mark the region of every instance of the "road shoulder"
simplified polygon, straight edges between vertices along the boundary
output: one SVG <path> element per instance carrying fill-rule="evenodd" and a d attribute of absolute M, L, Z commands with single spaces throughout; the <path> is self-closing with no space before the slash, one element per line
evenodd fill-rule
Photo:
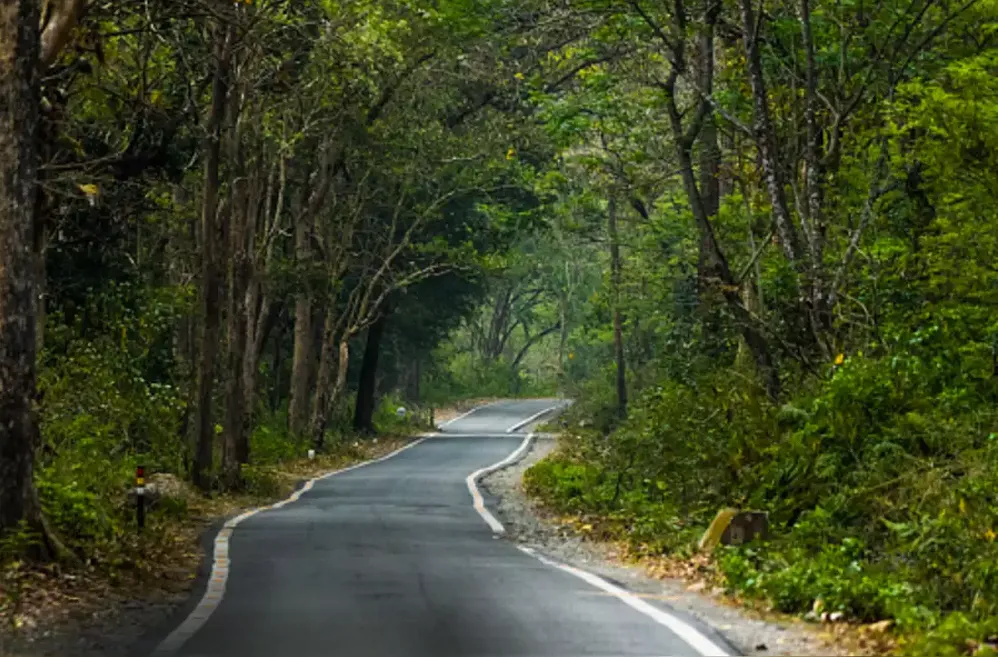
<path fill-rule="evenodd" d="M 556 560 L 595 574 L 619 585 L 654 604 L 665 606 L 718 632 L 743 655 L 844 655 L 848 653 L 804 623 L 791 620 L 779 621 L 757 617 L 753 611 L 727 605 L 719 595 L 709 595 L 690 589 L 681 579 L 650 577 L 642 566 L 625 564 L 613 546 L 586 539 L 558 522 L 527 497 L 521 486 L 523 473 L 555 448 L 555 438 L 542 435 L 535 439 L 519 460 L 482 478 L 480 485 L 493 501 L 495 514 L 505 527 L 507 539 L 547 555 Z"/>

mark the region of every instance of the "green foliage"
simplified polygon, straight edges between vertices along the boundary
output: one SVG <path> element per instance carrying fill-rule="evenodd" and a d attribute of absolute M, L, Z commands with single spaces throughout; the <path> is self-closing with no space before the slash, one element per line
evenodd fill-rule
<path fill-rule="evenodd" d="M 283 484 L 278 477 L 274 465 L 262 464 L 246 464 L 240 469 L 243 478 L 244 490 L 247 494 L 264 499 L 272 499 L 279 496 L 283 491 Z"/>
<path fill-rule="evenodd" d="M 445 344 L 436 352 L 434 360 L 438 367 L 425 375 L 423 397 L 431 403 L 443 403 L 465 399 L 485 397 L 535 397 L 553 395 L 557 389 L 554 379 L 538 377 L 519 368 L 515 369 L 503 359 L 492 361 L 481 360 L 474 352 L 457 350 L 453 344 Z"/>
<path fill-rule="evenodd" d="M 387 316 L 378 430 L 409 434 L 424 426 L 413 396 L 435 404 L 467 397 L 569 394 L 575 398 L 563 452 L 528 471 L 527 488 L 556 508 L 597 518 L 605 530 L 648 552 L 685 554 L 721 505 L 766 509 L 775 528 L 772 542 L 720 551 L 717 562 L 730 588 L 799 614 L 821 603 L 860 621 L 892 617 L 930 652 L 966 652 L 966 638 L 986 647 L 998 609 L 998 252 L 998 101 L 995 0 L 955 6 L 890 0 L 879 4 L 811 2 L 816 94 L 809 105 L 799 6 L 777 0 L 759 6 L 765 98 L 753 98 L 743 45 L 720 34 L 741 29 L 734 5 L 719 6 L 713 77 L 693 75 L 711 11 L 693 3 L 680 18 L 671 4 L 554 3 L 454 0 L 242 4 L 211 19 L 239 21 L 232 124 L 225 129 L 219 191 L 227 220 L 252 207 L 250 279 L 265 335 L 259 390 L 251 390 L 251 462 L 242 469 L 248 492 L 266 497 L 280 489 L 277 465 L 303 456 L 311 444 L 286 431 L 295 302 L 310 297 L 318 326 L 327 306 L 353 349 L 373 319 Z M 38 456 L 38 486 L 45 513 L 74 550 L 93 558 L 121 539 L 129 514 L 122 504 L 136 465 L 184 476 L 189 460 L 202 241 L 195 234 L 204 177 L 198 157 L 204 129 L 194 107 L 209 107 L 212 68 L 212 34 L 167 3 L 120 4 L 87 14 L 79 48 L 47 77 L 46 146 L 46 317 L 39 380 L 43 444 Z M 793 228 L 810 248 L 796 255 L 773 225 L 776 206 L 757 139 L 760 100 L 774 117 L 775 158 Z M 350 449 L 356 357 L 344 391 L 330 406 L 326 444 L 334 451 Z M 617 402 L 613 317 L 621 318 L 628 413 Z M 749 328 L 756 331 L 783 389 L 764 391 Z M 317 200 L 308 250 L 296 244 L 294 223 Z M 621 272 L 611 277 L 608 216 L 615 206 Z M 708 234 L 700 216 L 712 178 L 722 183 Z M 816 124 L 820 166 L 805 160 L 807 125 Z M 227 399 L 218 385 L 212 421 L 221 428 Z M 238 180 L 250 180 L 261 197 L 240 196 Z M 229 375 L 224 329 L 218 377 Z"/>
<path fill-rule="evenodd" d="M 379 401 L 374 416 L 374 426 L 380 434 L 408 436 L 430 429 L 429 416 L 428 412 L 417 405 L 410 404 L 398 394 L 389 394 L 383 396 Z M 404 416 L 399 416 L 397 410 L 403 407 L 406 411 Z"/>
<path fill-rule="evenodd" d="M 950 343 L 948 351 L 911 349 L 909 339 L 904 354 L 847 358 L 821 386 L 800 394 L 778 409 L 721 373 L 690 385 L 664 384 L 646 392 L 634 406 L 628 420 L 608 436 L 598 431 L 578 431 L 559 457 L 537 464 L 527 473 L 528 490 L 562 511 L 603 516 L 618 532 L 643 549 L 655 552 L 690 549 L 717 509 L 726 506 L 768 510 L 775 534 L 771 542 L 721 550 L 718 563 L 730 590 L 770 600 L 782 612 L 805 613 L 820 599 L 826 611 L 841 611 L 852 619 L 868 622 L 892 617 L 904 631 L 925 630 L 945 621 L 948 613 L 960 610 L 977 623 L 998 613 L 993 601 L 998 599 L 998 546 L 995 528 L 998 524 L 998 448 L 995 380 L 981 377 L 958 357 L 969 345 Z M 591 410 L 583 403 L 567 419 L 573 423 Z"/>
<path fill-rule="evenodd" d="M 612 494 L 606 490 L 606 480 L 596 466 L 584 463 L 544 460 L 529 469 L 523 479 L 526 490 L 567 511 L 598 510 L 606 508 Z"/>
<path fill-rule="evenodd" d="M 800 9 L 777 1 L 760 8 L 761 66 L 790 219 L 808 253 L 795 256 L 773 224 L 778 191 L 768 187 L 757 141 L 742 136 L 759 118 L 742 44 L 713 42 L 722 62 L 714 71 L 710 116 L 721 138 L 692 121 L 699 94 L 683 81 L 666 89 L 677 42 L 692 52 L 703 43 L 676 40 L 676 31 L 709 29 L 695 9 L 679 20 L 670 7 L 645 5 L 640 12 L 618 11 L 614 25 L 548 54 L 550 68 L 559 72 L 616 47 L 628 48 L 628 56 L 579 69 L 568 92 L 535 86 L 532 97 L 549 136 L 561 150 L 556 169 L 538 180 L 553 225 L 602 241 L 589 258 L 606 249 L 605 204 L 612 197 L 629 202 L 619 216 L 623 270 L 616 289 L 602 259 L 602 280 L 588 282 L 571 322 L 560 384 L 577 401 L 563 419 L 562 451 L 527 471 L 528 491 L 558 510 L 581 515 L 614 537 L 627 539 L 640 552 L 686 554 L 721 506 L 768 511 L 774 534 L 769 542 L 719 550 L 716 563 L 731 592 L 771 601 L 781 611 L 806 614 L 816 603 L 858 622 L 894 618 L 911 654 L 966 654 L 991 650 L 997 601 L 998 465 L 998 240 L 996 168 L 995 3 L 991 0 L 960 8 L 926 7 L 898 42 L 894 32 L 915 4 L 890 2 L 869 11 L 850 5 L 810 2 L 818 99 L 808 104 Z M 692 210 L 704 205 L 710 147 L 720 154 L 721 197 L 708 234 Z M 623 419 L 616 399 L 612 317 L 615 310 L 622 316 L 629 405 Z M 808 297 L 826 278 L 833 293 L 826 326 L 816 325 Z M 711 282 L 709 241 L 715 241 L 736 285 Z M 803 147 L 807 122 L 816 125 L 822 170 L 816 172 Z M 760 341 L 781 385 L 761 388 Z M 902 67 L 865 56 L 895 50 Z M 819 197 L 807 198 L 807 183 L 821 177 Z M 723 6 L 721 24 L 741 18 Z M 680 155 L 693 160 L 686 173 Z"/>
<path fill-rule="evenodd" d="M 271 465 L 303 457 L 311 446 L 306 440 L 291 436 L 288 430 L 287 412 L 285 408 L 275 412 L 263 414 L 258 420 L 250 437 L 250 451 L 253 464 L 262 465 Z"/>
<path fill-rule="evenodd" d="M 955 657 L 970 654 L 974 657 L 994 657 L 998 652 L 998 620 L 994 617 L 976 620 L 963 613 L 957 612 L 948 615 L 942 622 L 929 633 L 918 635 L 913 639 L 904 643 L 902 653 L 906 655 L 937 655 L 941 657 Z"/>
<path fill-rule="evenodd" d="M 92 294 L 72 325 L 50 315 L 38 386 L 44 400 L 41 410 L 43 445 L 37 465 L 37 483 L 44 512 L 70 547 L 89 555 L 97 541 L 113 541 L 129 518 L 130 510 L 123 509 L 126 490 L 134 484 L 135 466 L 142 464 L 151 472 L 182 472 L 185 449 L 177 439 L 184 402 L 183 390 L 162 377 L 166 361 L 161 340 L 179 311 L 186 307 L 185 297 L 154 289 L 138 290 L 112 285 L 100 294 Z M 90 324 L 88 338 L 79 338 L 84 320 Z"/>

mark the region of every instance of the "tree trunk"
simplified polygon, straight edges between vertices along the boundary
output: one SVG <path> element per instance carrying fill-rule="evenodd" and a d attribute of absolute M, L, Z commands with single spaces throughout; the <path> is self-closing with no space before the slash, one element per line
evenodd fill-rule
<path fill-rule="evenodd" d="M 703 211 L 707 218 L 712 221 L 718 215 L 720 203 L 720 184 L 719 177 L 721 153 L 718 143 L 717 125 L 712 111 L 706 111 L 699 137 L 700 141 L 699 163 L 700 177 L 699 194 L 701 198 Z M 700 47 L 701 87 L 706 96 L 712 94 L 714 60 L 713 55 L 713 23 L 709 23 L 702 33 Z M 698 293 L 702 293 L 708 285 L 705 279 L 709 276 L 713 255 L 710 251 L 712 245 L 707 244 L 701 239 L 698 261 Z"/>
<path fill-rule="evenodd" d="M 327 403 L 327 407 L 331 407 L 339 398 L 345 389 L 347 379 L 350 355 L 349 348 L 349 335 L 342 336 L 338 346 L 337 375 L 334 387 Z"/>
<path fill-rule="evenodd" d="M 252 428 L 252 419 L 256 407 L 260 362 L 263 357 L 268 339 L 274 327 L 278 312 L 278 306 L 265 297 L 259 289 L 260 285 L 257 282 L 254 286 L 255 291 L 248 296 L 247 306 L 250 310 L 247 322 L 247 344 L 243 369 L 247 416 L 247 439 L 244 445 L 239 446 L 238 453 L 239 462 L 243 464 L 248 463 L 250 447 L 248 438 Z"/>
<path fill-rule="evenodd" d="M 319 363 L 314 395 L 312 401 L 311 416 L 309 424 L 309 436 L 317 449 L 321 449 L 324 445 L 324 435 L 328 414 L 328 408 L 332 395 L 337 326 L 335 306 L 331 303 L 326 312 L 321 343 Z"/>
<path fill-rule="evenodd" d="M 209 474 L 212 466 L 214 439 L 213 399 L 214 379 L 220 334 L 220 287 L 218 206 L 219 202 L 219 168 L 221 156 L 221 140 L 229 84 L 230 50 L 233 26 L 226 28 L 218 24 L 214 31 L 216 35 L 215 62 L 212 90 L 212 103 L 207 123 L 207 134 L 204 146 L 204 184 L 201 223 L 202 259 L 202 289 L 201 293 L 202 311 L 198 371 L 196 426 L 196 451 L 192 466 L 192 481 L 204 491 L 210 487 Z"/>
<path fill-rule="evenodd" d="M 559 304 L 559 327 L 558 366 L 559 382 L 564 383 L 566 372 L 567 348 L 569 332 L 568 327 L 568 317 L 567 300 L 562 300 Z"/>
<path fill-rule="evenodd" d="M 228 366 L 226 385 L 226 417 L 222 458 L 222 472 L 226 486 L 237 487 L 240 482 L 240 464 L 245 462 L 243 455 L 248 456 L 248 431 L 245 380 L 245 371 L 247 344 L 245 305 L 245 285 L 247 264 L 244 249 L 241 255 L 237 250 L 232 256 L 229 288 L 230 294 L 229 305 Z"/>
<path fill-rule="evenodd" d="M 805 117 L 807 132 L 805 154 L 805 181 L 808 254 L 810 258 L 810 270 L 808 278 L 810 303 L 810 320 L 815 340 L 825 359 L 831 358 L 831 353 L 827 340 L 832 328 L 832 317 L 824 265 L 824 245 L 827 231 L 823 209 L 825 178 L 823 155 L 822 133 L 817 119 L 818 93 L 817 89 L 818 75 L 811 23 L 810 0 L 801 0 L 801 16 L 802 38 L 805 49 L 806 73 L 805 100 Z"/>
<path fill-rule="evenodd" d="M 718 133 L 714 112 L 708 109 L 704 113 L 704 118 L 699 137 L 700 141 L 700 194 L 705 215 L 712 219 L 718 215 L 721 195 L 719 174 L 720 170 L 721 154 L 718 142 Z M 712 3 L 705 21 L 705 25 L 700 35 L 699 72 L 701 90 L 707 97 L 712 96 L 715 60 L 714 55 L 714 26 L 721 3 Z M 701 259 L 705 259 L 702 252 Z"/>
<path fill-rule="evenodd" d="M 753 131 L 759 152 L 765 182 L 772 205 L 772 210 L 782 248 L 788 260 L 796 267 L 800 264 L 801 245 L 796 228 L 792 221 L 786 197 L 783 173 L 779 162 L 775 128 L 772 122 L 761 58 L 760 41 L 757 31 L 761 25 L 757 22 L 751 0 L 740 0 L 743 38 L 750 84 L 753 97 L 754 117 Z"/>
<path fill-rule="evenodd" d="M 621 263 L 615 197 L 611 195 L 608 206 L 608 229 L 610 244 L 611 266 L 611 294 L 613 306 L 613 335 L 616 371 L 617 412 L 620 418 L 626 417 L 627 409 L 627 397 L 626 370 L 623 337 L 623 319 L 620 307 L 620 295 L 622 267 Z"/>
<path fill-rule="evenodd" d="M 315 299 L 310 283 L 307 279 L 297 297 L 295 311 L 294 345 L 289 408 L 289 428 L 294 435 L 304 435 L 309 423 L 309 408 L 310 392 L 314 369 L 314 343 L 317 330 L 313 316 Z M 332 183 L 336 152 L 329 143 L 319 146 L 318 169 L 307 179 L 311 192 L 295 216 L 295 257 L 299 269 L 309 280 L 312 275 L 311 268 L 314 256 L 312 246 L 316 225 L 316 217 L 324 206 Z"/>
<path fill-rule="evenodd" d="M 314 357 L 313 355 L 314 331 L 312 320 L 313 306 L 309 286 L 305 285 L 299 290 L 295 304 L 294 344 L 289 409 L 289 428 L 293 435 L 303 435 L 307 426 Z M 295 224 L 295 246 L 296 260 L 299 267 L 306 266 L 311 262 L 311 236 L 313 227 L 307 211 Z"/>
<path fill-rule="evenodd" d="M 250 218 L 251 193 L 246 175 L 242 145 L 243 136 L 239 124 L 240 104 L 239 93 L 233 93 L 229 116 L 232 171 L 230 217 L 228 235 L 228 359 L 226 371 L 226 408 L 221 470 L 223 486 L 232 489 L 241 486 L 241 455 L 248 455 L 249 424 L 246 403 L 245 375 L 246 355 L 248 348 L 248 319 L 247 296 L 250 280 L 250 263 L 247 249 Z"/>
<path fill-rule="evenodd" d="M 369 327 L 362 361 L 353 422 L 354 429 L 360 432 L 369 433 L 374 433 L 373 416 L 376 405 L 376 390 L 378 361 L 387 318 L 383 315 Z"/>
<path fill-rule="evenodd" d="M 802 240 L 790 213 L 776 132 L 771 116 L 767 90 L 761 58 L 757 19 L 750 0 L 740 0 L 744 45 L 754 110 L 753 128 L 767 190 L 771 201 L 773 217 L 785 256 L 800 277 L 801 300 L 798 306 L 798 313 L 810 331 L 799 338 L 802 347 L 816 347 L 825 358 L 829 356 L 826 342 L 827 334 L 831 327 L 831 316 L 823 282 L 823 267 L 820 263 L 821 250 L 812 252 L 810 239 L 815 238 L 814 224 L 803 217 L 806 229 Z M 808 207 L 813 207 L 814 219 L 820 223 L 820 203 L 819 164 L 817 153 L 819 137 L 814 116 L 816 74 L 813 58 L 813 46 L 810 42 L 810 20 L 807 12 L 804 22 L 804 38 L 808 43 L 807 110 L 808 131 L 806 157 L 816 161 L 809 165 L 805 176 L 808 183 Z M 802 9 L 809 12 L 806 2 Z"/>
<path fill-rule="evenodd" d="M 272 341 L 272 354 L 271 367 L 272 375 L 270 395 L 270 410 L 276 412 L 280 406 L 282 398 L 284 400 L 285 389 L 282 363 L 284 363 L 283 352 L 282 348 L 285 331 L 285 323 L 282 321 L 277 323 L 277 328 Z M 290 381 L 288 383 L 287 393 L 290 394 Z"/>
<path fill-rule="evenodd" d="M 703 116 L 703 122 L 698 126 L 695 120 L 690 130 L 684 130 L 683 119 L 675 100 L 675 86 L 678 75 L 674 74 L 669 77 L 667 103 L 671 126 L 676 144 L 676 154 L 685 191 L 699 235 L 698 287 L 701 294 L 706 287 L 717 287 L 739 321 L 739 328 L 745 344 L 750 351 L 769 394 L 775 399 L 780 393 L 779 375 L 772 357 L 768 341 L 759 324 L 759 320 L 743 303 L 738 286 L 723 251 L 717 241 L 712 222 L 719 206 L 719 185 L 715 190 L 716 176 L 709 180 L 703 177 L 699 186 L 693 165 L 692 148 L 705 126 L 712 123 L 710 103 L 705 99 L 698 110 L 698 116 Z M 713 69 L 712 33 L 716 12 L 708 14 L 707 29 L 701 41 L 701 82 L 708 93 L 712 89 Z M 717 149 L 717 135 L 708 128 L 707 137 L 714 142 L 704 150 Z M 679 52 L 675 66 L 681 66 L 683 62 Z"/>
<path fill-rule="evenodd" d="M 174 362 L 181 364 L 181 378 L 185 382 L 186 398 L 181 415 L 178 432 L 183 446 L 182 462 L 185 473 L 190 477 L 193 469 L 193 456 L 196 452 L 194 431 L 191 420 L 196 401 L 199 321 L 192 313 L 186 313 L 176 323 L 174 346 Z M 199 220 L 192 212 L 186 222 L 187 242 L 180 241 L 173 250 L 176 266 L 172 269 L 173 283 L 180 286 L 187 275 L 192 275 L 198 264 L 195 257 L 188 260 L 189 268 L 184 267 L 185 254 L 191 253 L 196 254 L 200 252 L 199 235 Z M 174 186 L 173 203 L 178 207 L 185 206 L 188 202 L 185 192 L 180 186 Z"/>
<path fill-rule="evenodd" d="M 39 430 L 34 408 L 35 401 L 36 315 L 38 307 L 37 255 L 34 248 L 36 224 L 36 203 L 38 166 L 37 135 L 39 110 L 39 9 L 36 0 L 21 0 L 0 5 L 0 416 L 3 420 L 0 424 L 0 533 L 16 530 L 23 521 L 33 528 L 40 527 L 41 515 L 33 479 L 34 454 L 39 444 Z"/>
<path fill-rule="evenodd" d="M 407 376 L 407 399 L 410 403 L 417 404 L 421 401 L 421 381 L 422 365 L 421 358 L 417 358 L 412 361 L 412 365 Z"/>

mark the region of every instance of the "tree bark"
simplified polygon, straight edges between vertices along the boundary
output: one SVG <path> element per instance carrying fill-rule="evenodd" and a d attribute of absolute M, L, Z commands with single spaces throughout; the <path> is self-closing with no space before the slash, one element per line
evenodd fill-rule
<path fill-rule="evenodd" d="M 59 53 L 68 42 L 70 36 L 86 8 L 86 0 L 63 0 L 59 2 L 51 1 L 43 3 L 46 8 L 46 15 L 40 17 L 44 22 L 44 28 L 40 38 L 41 46 L 39 56 L 43 66 L 47 67 L 54 63 Z"/>
<path fill-rule="evenodd" d="M 346 387 L 350 356 L 349 345 L 350 334 L 342 336 L 338 346 L 337 375 L 335 385 L 329 400 L 330 405 L 336 402 Z"/>
<path fill-rule="evenodd" d="M 717 127 L 713 111 L 705 108 L 703 121 L 699 136 L 700 144 L 699 161 L 700 177 L 699 194 L 704 215 L 711 221 L 718 214 L 720 203 L 720 190 L 719 177 L 721 153 L 718 143 Z M 714 57 L 714 25 L 720 4 L 712 3 L 714 8 L 709 10 L 700 37 L 698 59 L 701 92 L 709 98 L 713 91 Z M 711 265 L 714 261 L 714 254 L 710 251 L 717 248 L 701 239 L 698 261 L 698 292 L 702 292 L 707 283 L 706 278 L 710 276 Z M 709 240 L 714 237 L 711 229 Z"/>
<path fill-rule="evenodd" d="M 620 307 L 622 269 L 617 221 L 616 198 L 611 195 L 608 205 L 608 232 L 610 244 L 611 268 L 611 295 L 613 306 L 613 336 L 616 372 L 617 413 L 620 418 L 626 417 L 628 400 L 627 395 L 626 368 L 623 338 L 623 319 Z"/>
<path fill-rule="evenodd" d="M 563 294 L 559 295 L 559 331 L 558 354 L 558 368 L 559 382 L 563 382 L 566 374 L 567 347 L 569 332 L 568 323 L 569 305 L 571 301 L 571 282 L 568 276 L 569 265 L 567 261 L 565 264 L 566 276 L 566 287 Z"/>
<path fill-rule="evenodd" d="M 314 369 L 314 345 L 317 328 L 313 317 L 315 301 L 310 282 L 306 281 L 297 295 L 295 310 L 294 343 L 289 409 L 289 430 L 296 435 L 304 435 L 309 426 L 309 401 Z M 312 242 L 315 238 L 316 218 L 324 204 L 332 182 L 336 151 L 327 143 L 321 147 L 318 170 L 309 177 L 310 194 L 295 218 L 295 258 L 299 269 L 306 277 L 311 278 L 311 268 L 314 257 Z"/>
<path fill-rule="evenodd" d="M 250 446 L 248 439 L 256 406 L 260 362 L 263 358 L 268 338 L 275 325 L 281 305 L 271 300 L 266 278 L 274 255 L 274 235 L 281 225 L 285 200 L 287 178 L 286 157 L 278 152 L 276 164 L 271 163 L 271 172 L 266 174 L 270 151 L 266 140 L 262 138 L 257 171 L 259 176 L 266 179 L 264 189 L 258 193 L 252 206 L 252 215 L 247 236 L 247 252 L 249 260 L 249 282 L 246 295 L 247 341 L 243 369 L 248 428 L 246 433 L 247 439 L 239 451 L 239 462 L 248 463 Z M 274 390 L 278 389 L 279 373 L 275 368 Z"/>
<path fill-rule="evenodd" d="M 229 112 L 232 177 L 228 233 L 228 348 L 225 389 L 226 405 L 221 468 L 222 484 L 231 490 L 241 486 L 241 456 L 248 458 L 249 422 L 246 404 L 245 373 L 249 324 L 247 301 L 250 279 L 250 264 L 248 250 L 248 232 L 250 228 L 251 196 L 242 146 L 243 136 L 240 124 L 241 103 L 240 92 L 232 93 Z"/>
<path fill-rule="evenodd" d="M 276 412 L 280 406 L 285 394 L 290 394 L 290 381 L 287 381 L 286 389 L 282 365 L 284 361 L 282 348 L 285 332 L 285 322 L 276 322 L 276 329 L 273 339 L 270 341 L 272 345 L 271 363 L 272 377 L 270 395 L 270 410 Z"/>
<path fill-rule="evenodd" d="M 781 244 L 787 258 L 795 267 L 801 264 L 801 245 L 798 233 L 791 217 L 784 187 L 784 178 L 779 161 L 775 127 L 772 122 L 768 100 L 768 94 L 763 71 L 757 31 L 759 27 L 751 0 L 740 0 L 743 38 L 750 84 L 753 97 L 754 117 L 753 131 L 759 152 L 765 182 L 770 198 L 773 214 Z"/>
<path fill-rule="evenodd" d="M 422 364 L 421 359 L 417 357 L 412 362 L 407 374 L 407 387 L 406 398 L 411 403 L 418 404 L 421 400 L 421 382 Z"/>
<path fill-rule="evenodd" d="M 773 217 L 785 256 L 800 276 L 801 300 L 798 311 L 810 333 L 800 337 L 801 346 L 816 347 L 826 359 L 829 355 L 826 340 L 831 324 L 831 316 L 825 289 L 821 246 L 815 251 L 811 239 L 820 240 L 820 235 L 815 232 L 815 221 L 821 222 L 818 144 L 820 137 L 815 116 L 817 74 L 811 40 L 809 6 L 805 1 L 802 5 L 802 29 L 806 43 L 807 76 L 806 83 L 806 119 L 808 126 L 806 160 L 812 160 L 805 175 L 808 196 L 806 213 L 801 217 L 805 227 L 803 241 L 792 219 L 786 195 L 784 175 L 780 161 L 776 130 L 771 117 L 761 57 L 757 18 L 752 7 L 752 0 L 740 0 L 744 45 L 754 110 L 753 130 L 772 207 Z"/>
<path fill-rule="evenodd" d="M 333 395 L 334 363 L 336 355 L 336 339 L 338 324 L 335 305 L 331 303 L 326 311 L 322 334 L 318 372 L 316 378 L 315 393 L 312 400 L 311 416 L 308 427 L 308 435 L 317 449 L 321 449 L 324 445 L 324 434 L 328 417 L 328 411 Z"/>
<path fill-rule="evenodd" d="M 810 322 L 815 334 L 815 341 L 826 359 L 831 355 L 825 338 L 833 328 L 827 278 L 824 265 L 824 245 L 827 230 L 823 210 L 825 178 L 822 132 L 817 120 L 818 92 L 818 72 L 811 23 L 810 0 L 801 0 L 801 24 L 806 66 L 805 105 L 806 138 L 804 179 L 806 199 L 807 236 L 810 272 L 808 277 L 810 304 Z"/>
<path fill-rule="evenodd" d="M 387 316 L 383 315 L 369 327 L 362 361 L 356 400 L 353 424 L 355 430 L 366 433 L 374 433 L 373 416 L 376 406 L 377 370 L 381 346 L 387 321 Z"/>
<path fill-rule="evenodd" d="M 39 13 L 37 0 L 21 0 L 0 5 L 0 419 L 0 534 L 15 530 L 24 522 L 33 530 L 41 527 L 41 514 L 33 479 L 34 456 L 40 437 L 34 406 L 36 398 L 36 356 L 38 289 L 35 243 L 38 162 L 37 137 L 40 98 L 39 91 Z"/>
<path fill-rule="evenodd" d="M 260 289 L 249 295 L 247 304 L 250 308 L 258 307 L 258 311 L 252 313 L 248 321 L 247 344 L 243 369 L 245 401 L 249 426 L 247 430 L 247 441 L 240 447 L 238 455 L 239 462 L 243 464 L 248 463 L 250 454 L 249 435 L 252 425 L 252 420 L 257 402 L 257 391 L 260 363 L 264 355 L 266 345 L 276 323 L 279 307 L 265 296 L 261 298 Z M 276 377 L 280 374 L 275 370 L 274 375 Z M 276 378 L 273 385 L 277 386 Z"/>
<path fill-rule="evenodd" d="M 301 289 L 298 294 L 295 306 L 294 340 L 289 411 L 289 428 L 293 435 L 303 435 L 308 419 L 308 408 L 312 375 L 314 332 L 312 321 L 312 298 L 306 289 Z M 309 263 L 312 256 L 310 247 L 311 231 L 310 223 L 305 220 L 297 222 L 295 229 L 296 249 L 296 260 L 300 263 Z"/>
<path fill-rule="evenodd" d="M 744 343 L 751 353 L 769 395 L 775 399 L 781 391 L 779 375 L 767 338 L 760 326 L 760 319 L 745 307 L 738 284 L 731 272 L 726 256 L 717 241 L 712 220 L 719 208 L 719 190 L 716 175 L 707 179 L 704 171 L 699 186 L 693 163 L 692 147 L 698 138 L 704 138 L 703 128 L 712 124 L 710 102 L 705 97 L 701 102 L 691 126 L 686 129 L 674 96 L 679 73 L 685 70 L 685 48 L 680 42 L 673 49 L 673 69 L 664 87 L 671 126 L 676 144 L 676 152 L 683 185 L 699 235 L 698 289 L 702 293 L 707 287 L 714 287 L 720 291 L 728 306 L 734 311 Z M 713 27 L 717 17 L 716 9 L 708 12 L 704 33 L 701 42 L 701 63 L 700 79 L 706 93 L 712 91 L 713 75 Z M 706 154 L 717 148 L 716 128 L 712 135 L 709 129 L 707 136 L 713 143 L 705 148 Z M 677 11 L 678 28 L 685 29 L 685 19 L 680 7 Z"/>
<path fill-rule="evenodd" d="M 214 379 L 220 334 L 220 287 L 218 206 L 219 202 L 219 172 L 221 156 L 221 139 L 229 86 L 230 50 L 234 25 L 225 27 L 218 23 L 216 27 L 215 66 L 212 88 L 212 102 L 207 124 L 207 134 L 204 145 L 204 182 L 201 224 L 202 255 L 201 328 L 198 369 L 196 439 L 196 450 L 192 465 L 192 479 L 194 484 L 203 490 L 210 488 L 210 473 L 213 457 L 214 435 L 213 402 Z"/>

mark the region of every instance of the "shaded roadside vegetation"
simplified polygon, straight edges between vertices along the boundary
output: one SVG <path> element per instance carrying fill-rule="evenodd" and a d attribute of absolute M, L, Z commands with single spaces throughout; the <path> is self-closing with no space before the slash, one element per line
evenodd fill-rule
<path fill-rule="evenodd" d="M 547 345 L 565 393 L 578 401 L 566 417 L 562 450 L 527 473 L 528 490 L 558 511 L 583 515 L 601 531 L 649 554 L 688 555 L 716 512 L 724 506 L 766 510 L 774 529 L 772 541 L 718 550 L 715 564 L 731 592 L 768 601 L 785 613 L 839 612 L 856 623 L 892 619 L 912 654 L 985 654 L 997 648 L 998 476 L 998 215 L 995 211 L 998 91 L 995 82 L 997 7 L 992 3 L 900 2 L 863 6 L 804 1 L 733 5 L 629 3 L 578 49 L 608 63 L 587 68 L 572 93 L 536 97 L 546 128 L 562 149 L 558 167 L 544 179 L 553 214 L 550 247 L 581 284 L 573 288 L 552 276 L 547 311 L 555 317 L 567 290 L 577 300 L 563 346 Z"/>
<path fill-rule="evenodd" d="M 343 456 L 358 436 L 413 429 L 394 414 L 464 397 L 566 393 L 576 399 L 562 452 L 530 471 L 530 490 L 557 508 L 588 515 L 647 552 L 684 555 L 720 505 L 766 509 L 775 528 L 772 542 L 720 551 L 716 559 L 729 587 L 795 613 L 821 607 L 863 622 L 888 618 L 919 641 L 911 651 L 985 652 L 997 629 L 998 303 L 998 7 L 993 0 L 692 2 L 496 0 L 323 2 L 190 0 L 129 3 L 66 1 L 18 4 L 0 28 L 0 57 L 18 65 L 0 76 L 0 366 L 0 524 L 8 567 L 33 559 L 134 569 L 125 496 L 137 464 L 187 480 L 207 496 L 274 493 L 274 465 L 296 461 L 310 448 Z"/>
<path fill-rule="evenodd" d="M 471 313 L 519 233 L 538 223 L 529 165 L 551 155 L 537 127 L 524 121 L 511 70 L 536 57 L 534 49 L 511 54 L 509 46 L 526 28 L 502 3 L 333 2 L 172 0 L 139 3 L 64 0 L 10 5 L 0 23 L 0 87 L 0 529 L 1 611 L 6 625 L 19 626 L 18 606 L 43 586 L 79 576 L 105 585 L 127 580 L 155 583 L 172 559 L 161 552 L 166 544 L 189 570 L 194 529 L 219 514 L 281 495 L 300 476 L 377 453 L 386 440 L 428 428 L 433 405 L 481 393 L 456 370 L 434 367 L 429 352 Z M 137 465 L 184 485 L 184 499 L 164 499 L 152 509 L 144 536 L 136 536 L 132 489 Z"/>
<path fill-rule="evenodd" d="M 81 501 L 81 510 L 96 510 L 101 517 L 91 525 L 81 525 L 82 533 L 65 538 L 67 547 L 85 560 L 81 563 L 24 561 L 25 547 L 10 540 L 5 544 L 4 561 L 0 582 L 3 593 L 0 609 L 4 623 L 0 628 L 0 654 L 9 655 L 134 655 L 149 632 L 163 626 L 177 608 L 187 602 L 204 561 L 203 549 L 222 519 L 286 498 L 302 481 L 358 462 L 382 456 L 409 443 L 410 439 L 383 435 L 377 439 L 340 441 L 312 459 L 290 456 L 278 462 L 261 456 L 247 472 L 247 483 L 241 490 L 208 496 L 171 475 L 157 472 L 148 479 L 149 498 L 146 525 L 141 534 L 135 530 L 134 501 L 114 490 L 105 496 Z M 56 526 L 65 529 L 64 518 L 53 517 Z M 394 427 L 409 434 L 416 426 Z"/>

